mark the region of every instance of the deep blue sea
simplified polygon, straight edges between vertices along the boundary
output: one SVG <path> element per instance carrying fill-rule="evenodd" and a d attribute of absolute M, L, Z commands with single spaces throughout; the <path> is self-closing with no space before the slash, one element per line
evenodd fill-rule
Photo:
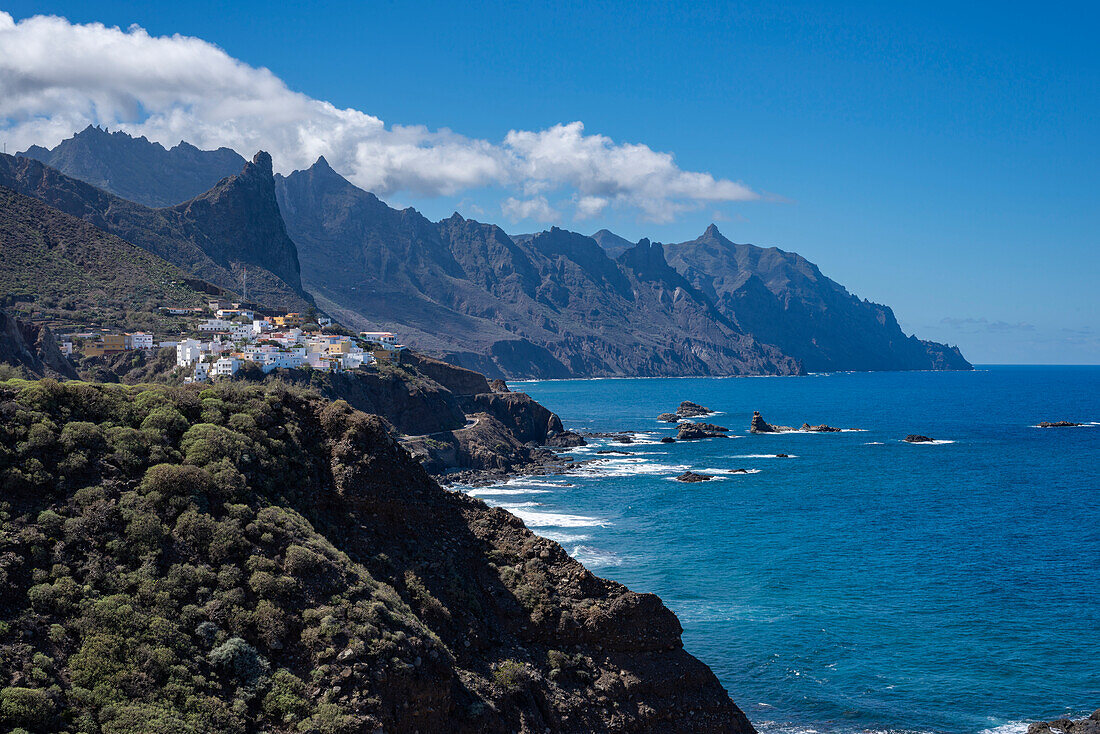
<path fill-rule="evenodd" d="M 596 459 L 565 475 L 523 479 L 469 491 L 522 517 L 531 529 L 558 542 L 596 573 L 660 596 L 682 621 L 686 649 L 712 667 L 733 698 L 762 732 L 1024 732 L 1024 720 L 1087 713 L 1100 707 L 1100 367 L 998 367 L 967 373 L 863 373 L 784 378 L 622 379 L 513 383 L 561 416 L 568 428 L 583 431 L 629 431 L 638 441 L 626 446 L 598 440 L 571 453 L 577 460 Z M 718 412 L 702 420 L 730 427 L 733 438 L 662 444 L 656 440 L 675 431 L 655 416 L 675 409 L 681 400 L 694 400 Z M 775 425 L 827 424 L 861 431 L 826 434 L 750 435 L 747 430 L 754 409 Z M 688 469 L 718 475 L 715 481 L 687 485 L 672 478 Z M 1080 428 L 1038 429 L 1037 421 L 1061 419 L 1096 423 Z M 916 446 L 899 441 L 911 432 L 932 436 L 937 444 Z M 629 456 L 597 456 L 600 448 L 623 449 Z M 751 475 L 721 474 L 742 467 Z"/>

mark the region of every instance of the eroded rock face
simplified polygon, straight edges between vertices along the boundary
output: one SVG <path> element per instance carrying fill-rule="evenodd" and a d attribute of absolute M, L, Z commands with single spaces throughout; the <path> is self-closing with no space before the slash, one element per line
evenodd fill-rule
<path fill-rule="evenodd" d="M 77 379 L 78 375 L 73 365 L 61 352 L 54 336 L 48 327 L 23 322 L 10 316 L 4 311 L 0 309 L 0 362 L 23 368 L 30 377 L 53 377 Z"/>

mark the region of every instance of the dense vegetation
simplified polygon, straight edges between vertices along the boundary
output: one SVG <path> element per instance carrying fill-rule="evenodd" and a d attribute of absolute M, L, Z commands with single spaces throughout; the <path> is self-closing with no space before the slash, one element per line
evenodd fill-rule
<path fill-rule="evenodd" d="M 399 672 L 438 646 L 395 592 L 331 545 L 294 507 L 296 490 L 313 485 L 317 468 L 305 461 L 300 425 L 288 418 L 281 394 L 255 388 L 232 393 L 154 388 L 133 391 L 81 383 L 14 382 L 1 391 L 0 466 L 5 501 L 0 557 L 4 582 L 1 665 L 13 683 L 0 691 L 0 720 L 9 725 L 41 730 L 124 732 L 239 731 L 251 722 L 263 729 L 294 728 L 322 731 L 356 731 L 365 723 L 335 702 L 307 703 L 305 689 L 333 685 L 336 644 Z"/>
<path fill-rule="evenodd" d="M 118 329 L 178 333 L 195 318 L 171 317 L 158 311 L 158 306 L 202 306 L 207 300 L 206 295 L 187 284 L 188 275 L 155 255 L 36 200 L 0 187 L 0 250 L 3 254 L 3 266 L 0 270 L 0 293 L 12 313 L 33 312 L 35 321 L 49 323 L 54 327 L 94 325 Z"/>
<path fill-rule="evenodd" d="M 0 728 L 37 732 L 140 733 L 423 731 L 751 730 L 707 668 L 681 650 L 677 620 L 655 599 L 592 576 L 553 543 L 528 533 L 514 516 L 438 487 L 388 436 L 382 419 L 282 384 L 223 383 L 212 387 L 93 384 L 48 380 L 0 382 Z"/>

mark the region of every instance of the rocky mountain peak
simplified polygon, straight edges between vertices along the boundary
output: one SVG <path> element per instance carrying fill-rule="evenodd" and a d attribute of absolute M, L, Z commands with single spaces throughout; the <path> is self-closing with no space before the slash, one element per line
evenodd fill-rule
<path fill-rule="evenodd" d="M 271 155 L 265 151 L 260 150 L 256 153 L 252 160 L 252 164 L 258 168 L 259 172 L 270 178 L 273 174 L 273 164 Z"/>

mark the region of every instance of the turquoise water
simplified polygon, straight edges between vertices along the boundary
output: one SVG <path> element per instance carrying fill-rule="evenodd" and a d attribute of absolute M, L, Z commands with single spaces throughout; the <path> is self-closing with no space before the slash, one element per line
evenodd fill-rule
<path fill-rule="evenodd" d="M 1037 429 L 1038 420 L 1100 421 L 1100 367 L 994 367 L 970 373 L 878 373 L 779 378 L 593 380 L 515 383 L 577 430 L 638 432 L 639 443 L 624 446 L 601 441 L 572 453 L 578 459 L 600 459 L 565 476 L 522 479 L 472 492 L 521 516 L 536 532 L 555 539 L 596 573 L 659 595 L 683 622 L 685 648 L 711 666 L 735 700 L 764 732 L 941 732 L 1024 731 L 1023 719 L 1089 712 L 1100 706 L 1100 428 Z M 655 442 L 674 431 L 654 419 L 687 398 L 719 411 L 705 420 L 728 426 L 736 438 L 673 444 Z M 825 423 L 862 432 L 750 436 L 747 429 L 754 408 L 776 424 Z M 709 473 L 740 468 L 756 472 L 688 485 L 671 478 L 688 469 Z M 909 445 L 898 440 L 913 432 L 945 441 L 934 445 Z M 599 448 L 624 449 L 630 456 L 598 456 Z"/>

